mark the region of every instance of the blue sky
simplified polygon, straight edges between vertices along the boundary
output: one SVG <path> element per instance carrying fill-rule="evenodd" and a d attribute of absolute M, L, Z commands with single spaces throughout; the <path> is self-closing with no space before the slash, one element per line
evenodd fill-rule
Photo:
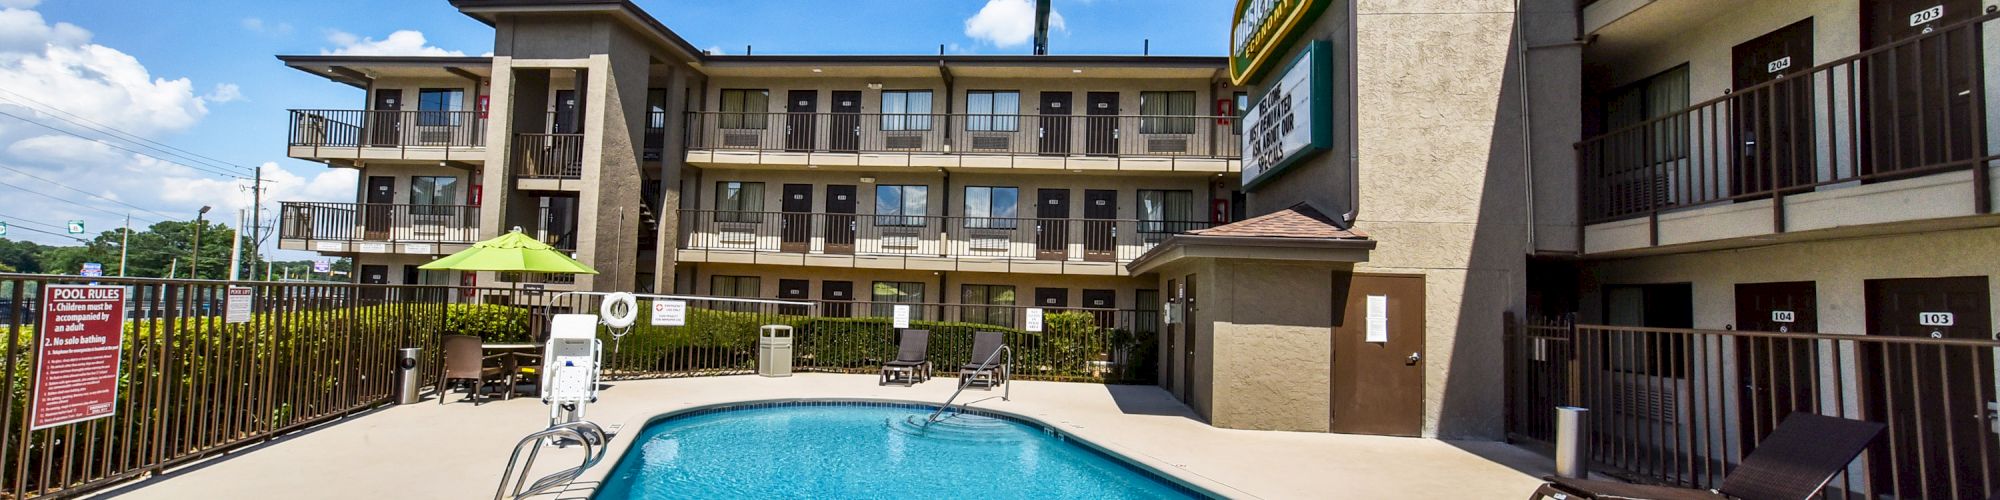
<path fill-rule="evenodd" d="M 354 51 L 480 55 L 491 50 L 492 29 L 455 11 L 446 0 L 249 1 L 245 0 L 0 0 L 0 91 L 0 111 L 87 135 L 81 140 L 0 115 L 0 182 L 18 187 L 0 186 L 0 220 L 11 223 L 10 238 L 62 244 L 64 238 L 31 232 L 81 218 L 91 234 L 116 227 L 127 210 L 141 221 L 191 217 L 196 208 L 207 203 L 225 215 L 247 205 L 226 176 L 170 165 L 109 146 L 133 146 L 59 120 L 47 107 L 217 160 L 213 168 L 266 168 L 275 200 L 353 201 L 353 172 L 284 158 L 285 110 L 293 108 L 357 109 L 362 103 L 361 91 L 284 67 L 273 55 Z M 952 53 L 1027 54 L 1025 0 L 714 0 L 637 0 L 638 4 L 698 47 L 739 55 L 750 44 L 758 54 L 929 54 L 943 44 Z M 1138 53 L 1146 38 L 1159 55 L 1221 55 L 1226 44 L 1229 5 L 1211 0 L 1055 0 L 1061 26 L 1051 34 L 1052 54 Z M 266 201 L 267 219 L 275 216 L 275 202 Z"/>

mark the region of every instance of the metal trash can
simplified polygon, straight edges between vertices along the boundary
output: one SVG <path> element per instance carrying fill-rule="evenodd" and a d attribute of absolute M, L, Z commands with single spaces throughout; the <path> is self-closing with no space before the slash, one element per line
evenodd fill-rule
<path fill-rule="evenodd" d="M 760 328 L 758 347 L 758 375 L 770 377 L 787 377 L 792 374 L 793 328 L 786 325 L 766 325 Z"/>
<path fill-rule="evenodd" d="M 418 359 L 421 348 L 402 348 L 396 365 L 397 379 L 397 398 L 398 404 L 411 404 L 419 402 L 421 398 L 419 391 Z"/>

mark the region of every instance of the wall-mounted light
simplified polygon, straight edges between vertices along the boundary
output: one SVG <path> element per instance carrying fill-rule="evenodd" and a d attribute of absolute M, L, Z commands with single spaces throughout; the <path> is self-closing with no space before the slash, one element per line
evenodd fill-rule
<path fill-rule="evenodd" d="M 866 184 L 871 184 L 876 182 L 876 178 L 872 176 L 864 176 L 860 178 L 860 182 Z"/>
<path fill-rule="evenodd" d="M 821 73 L 824 71 L 820 68 L 813 68 L 811 71 L 814 73 Z"/>
<path fill-rule="evenodd" d="M 1081 69 L 1074 69 L 1073 68 L 1072 73 L 1080 74 L 1084 71 Z"/>
<path fill-rule="evenodd" d="M 867 87 L 872 90 L 879 90 L 883 88 L 883 84 L 878 82 L 872 82 L 867 84 Z"/>

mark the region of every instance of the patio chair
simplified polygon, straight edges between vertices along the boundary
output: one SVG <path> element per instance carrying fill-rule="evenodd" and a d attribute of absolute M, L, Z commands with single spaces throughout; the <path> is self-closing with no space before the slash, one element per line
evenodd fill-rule
<path fill-rule="evenodd" d="M 881 368 L 881 376 L 877 386 L 888 384 L 893 381 L 900 381 L 907 387 L 919 382 L 926 381 L 931 377 L 932 364 L 928 359 L 928 340 L 931 333 L 927 330 L 905 330 L 900 337 L 898 354 L 895 359 L 884 363 Z"/>
<path fill-rule="evenodd" d="M 994 387 L 1009 380 L 1011 368 L 1004 357 L 996 355 L 1002 349 L 1004 338 L 1002 332 L 983 331 L 975 333 L 971 361 L 961 367 L 960 374 L 961 384 L 979 383 L 988 388 Z"/>
<path fill-rule="evenodd" d="M 445 357 L 444 367 L 438 386 L 438 402 L 443 405 L 448 389 L 453 382 L 471 382 L 471 393 L 468 397 L 479 405 L 482 390 L 490 382 L 511 383 L 512 374 L 506 366 L 489 366 L 488 361 L 505 357 L 509 354 L 483 355 L 482 339 L 476 336 L 448 335 L 443 338 Z"/>
<path fill-rule="evenodd" d="M 1793 412 L 1745 458 L 1715 491 L 1606 481 L 1545 477 L 1546 483 L 1531 496 L 1530 500 L 1565 495 L 1571 498 L 1610 499 L 1808 499 L 1818 494 L 1833 476 L 1841 472 L 1887 427 L 1879 423 L 1824 416 L 1806 412 Z"/>

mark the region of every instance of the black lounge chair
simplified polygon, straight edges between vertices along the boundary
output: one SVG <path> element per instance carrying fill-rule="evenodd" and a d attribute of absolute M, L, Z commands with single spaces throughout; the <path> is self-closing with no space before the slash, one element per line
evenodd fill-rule
<path fill-rule="evenodd" d="M 1008 359 L 998 354 L 1003 348 L 1003 334 L 999 332 L 983 331 L 975 333 L 971 361 L 961 367 L 960 376 L 962 385 L 977 383 L 989 388 L 1005 383 L 1012 377 Z"/>
<path fill-rule="evenodd" d="M 1833 477 L 1844 470 L 1887 427 L 1879 423 L 1824 416 L 1806 412 L 1795 412 L 1790 415 L 1768 436 L 1727 476 L 1715 491 L 1606 481 L 1545 477 L 1546 482 L 1529 500 L 1565 495 L 1571 498 L 1601 499 L 1808 499 L 1816 496 Z"/>
<path fill-rule="evenodd" d="M 883 363 L 881 370 L 881 377 L 877 385 L 885 385 L 893 381 L 900 381 L 907 387 L 919 382 L 926 381 L 931 377 L 932 364 L 927 358 L 930 332 L 926 330 L 906 330 L 901 335 L 896 359 Z"/>

